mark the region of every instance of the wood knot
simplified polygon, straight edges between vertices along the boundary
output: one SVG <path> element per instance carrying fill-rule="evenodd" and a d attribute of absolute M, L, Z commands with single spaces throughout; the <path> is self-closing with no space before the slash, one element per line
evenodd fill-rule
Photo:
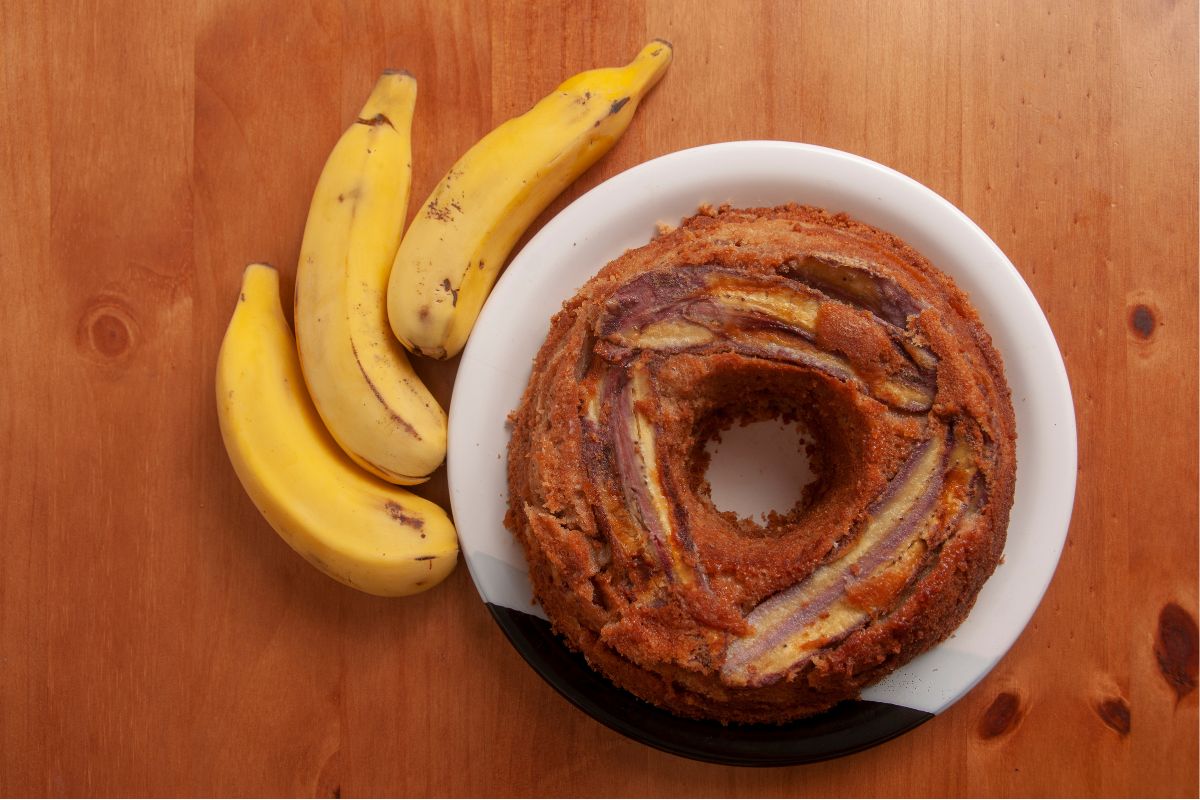
<path fill-rule="evenodd" d="M 111 364 L 124 361 L 136 346 L 138 326 L 132 312 L 119 300 L 112 297 L 99 297 L 91 302 L 80 319 L 76 333 L 76 343 L 84 354 L 99 362 Z"/>
<path fill-rule="evenodd" d="M 1098 702 L 1095 707 L 1096 711 L 1103 723 L 1123 737 L 1131 731 L 1131 712 L 1127 702 L 1122 697 L 1109 697 Z"/>
<path fill-rule="evenodd" d="M 1177 702 L 1197 688 L 1198 666 L 1200 659 L 1200 648 L 1197 624 L 1191 613 L 1172 601 L 1163 607 L 1159 615 L 1154 646 L 1154 651 L 1160 671 L 1176 695 Z"/>
<path fill-rule="evenodd" d="M 1139 303 L 1131 308 L 1128 315 L 1128 323 L 1136 338 L 1148 342 L 1152 337 L 1158 325 L 1158 320 L 1152 308 L 1148 305 Z"/>
<path fill-rule="evenodd" d="M 1006 691 L 998 694 L 981 718 L 978 728 L 978 735 L 984 739 L 992 739 L 1009 732 L 1017 726 L 1021 713 L 1020 699 L 1015 693 Z"/>

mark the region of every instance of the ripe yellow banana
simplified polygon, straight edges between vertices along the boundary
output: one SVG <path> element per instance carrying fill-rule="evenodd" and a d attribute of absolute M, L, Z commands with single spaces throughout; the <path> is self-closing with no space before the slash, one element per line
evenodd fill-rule
<path fill-rule="evenodd" d="M 444 579 L 455 566 L 458 549 L 454 527 L 443 510 L 432 503 L 378 479 L 356 466 L 329 436 L 307 394 L 292 338 L 280 305 L 278 272 L 266 265 L 255 264 L 246 268 L 239 300 L 226 333 L 218 359 L 216 381 L 218 416 L 226 449 L 243 486 L 268 522 L 293 549 L 327 575 L 362 591 L 383 596 L 398 596 L 424 591 Z"/>
<path fill-rule="evenodd" d="M 453 166 L 428 198 L 404 237 L 395 259 L 388 290 L 388 316 L 395 335 L 413 352 L 437 358 L 450 358 L 460 351 L 501 268 L 518 238 L 539 214 L 561 191 L 613 146 L 629 124 L 640 101 L 664 73 L 672 58 L 671 44 L 660 40 L 649 43 L 626 67 L 591 70 L 568 79 L 525 114 L 505 122 L 478 142 Z"/>
<path fill-rule="evenodd" d="M 403 230 L 411 181 L 411 128 L 417 83 L 409 73 L 390 72 L 382 74 L 355 123 L 341 137 L 328 159 L 315 189 L 303 240 L 295 290 L 296 339 L 304 376 L 316 407 L 333 437 L 360 466 L 397 485 L 421 483 L 445 459 L 447 416 L 412 369 L 404 350 L 391 334 L 385 313 L 388 278 Z"/>

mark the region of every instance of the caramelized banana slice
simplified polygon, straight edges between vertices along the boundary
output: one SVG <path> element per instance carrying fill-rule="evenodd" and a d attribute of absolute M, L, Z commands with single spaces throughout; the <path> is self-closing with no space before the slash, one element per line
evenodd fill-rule
<path fill-rule="evenodd" d="M 806 580 L 764 601 L 746 617 L 753 630 L 751 634 L 731 642 L 721 676 L 733 685 L 762 685 L 773 682 L 818 650 L 847 634 L 867 619 L 872 609 L 860 606 L 852 589 L 868 583 L 882 581 L 905 586 L 919 563 L 925 548 L 918 538 L 941 488 L 947 449 L 942 438 L 936 436 L 919 445 L 868 511 L 868 516 L 852 545 Z"/>

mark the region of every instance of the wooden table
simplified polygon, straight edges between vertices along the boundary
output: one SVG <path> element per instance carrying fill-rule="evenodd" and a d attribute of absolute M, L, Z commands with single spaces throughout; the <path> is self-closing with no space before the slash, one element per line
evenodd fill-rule
<path fill-rule="evenodd" d="M 1193 794 L 1197 793 L 1197 2 L 762 2 L 340 3 L 336 2 L 40 3 L 0 2 L 0 333 L 9 346 L 0 361 L 0 794 L 685 794 L 864 795 Z M 619 145 L 549 209 L 543 221 L 589 187 L 648 158 L 701 143 L 748 138 L 783 138 L 843 148 L 893 166 L 938 191 L 976 220 L 1013 259 L 1045 310 L 1067 360 L 1079 420 L 1080 476 L 1070 537 L 1053 584 L 1025 634 L 995 670 L 958 705 L 909 735 L 854 757 L 802 768 L 751 770 L 690 763 L 626 740 L 573 709 L 528 668 L 492 623 L 463 567 L 439 588 L 410 600 L 384 601 L 344 588 L 309 568 L 263 523 L 233 475 L 218 434 L 212 387 L 216 351 L 248 259 L 282 264 L 289 288 L 311 191 L 326 154 L 383 67 L 408 67 L 421 81 L 415 137 L 414 207 L 457 156 L 494 125 L 526 108 L 571 72 L 624 61 L 655 35 L 674 41 L 677 60 Z M 420 363 L 421 371 L 447 401 L 457 364 Z M 422 491 L 445 501 L 444 473 Z"/>

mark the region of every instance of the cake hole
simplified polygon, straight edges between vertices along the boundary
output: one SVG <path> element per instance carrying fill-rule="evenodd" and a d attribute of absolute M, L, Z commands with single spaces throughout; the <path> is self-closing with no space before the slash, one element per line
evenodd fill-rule
<path fill-rule="evenodd" d="M 730 428 L 720 434 L 719 440 L 710 440 L 706 447 L 710 459 L 706 474 L 713 502 L 718 510 L 732 512 L 743 518 L 764 521 L 771 512 L 786 514 L 798 508 L 803 499 L 804 489 L 816 480 L 805 449 L 813 442 L 804 426 L 795 422 L 785 422 L 779 419 L 770 419 Z"/>

